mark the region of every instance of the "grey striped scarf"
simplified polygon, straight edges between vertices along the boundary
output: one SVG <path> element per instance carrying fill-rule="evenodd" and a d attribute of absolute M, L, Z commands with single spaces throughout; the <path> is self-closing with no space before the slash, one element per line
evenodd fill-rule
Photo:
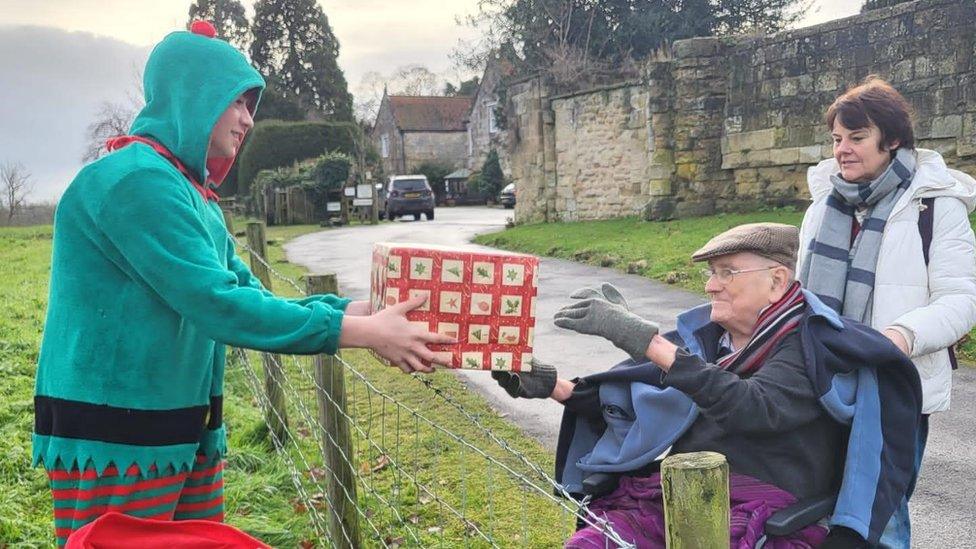
<path fill-rule="evenodd" d="M 895 157 L 883 174 L 869 184 L 858 184 L 845 181 L 838 175 L 830 176 L 834 188 L 826 202 L 827 208 L 815 238 L 810 242 L 807 260 L 799 277 L 803 286 L 814 293 L 826 304 L 844 316 L 870 325 L 874 281 L 882 234 L 893 207 L 910 185 L 916 169 L 915 151 L 899 148 Z M 856 208 L 869 208 L 853 244 L 850 239 Z"/>

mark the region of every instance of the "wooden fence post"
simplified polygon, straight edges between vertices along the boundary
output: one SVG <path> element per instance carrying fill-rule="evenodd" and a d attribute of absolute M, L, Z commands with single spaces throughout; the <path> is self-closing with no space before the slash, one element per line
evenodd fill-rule
<path fill-rule="evenodd" d="M 666 548 L 671 549 L 696 549 L 728 547 L 730 534 L 730 517 L 729 468 L 724 455 L 713 452 L 695 452 L 668 456 L 662 461 L 661 471 L 666 537 Z"/>
<path fill-rule="evenodd" d="M 267 424 L 275 436 L 273 440 L 279 449 L 286 439 L 288 431 L 288 423 L 283 388 L 283 380 L 282 361 L 280 355 L 269 353 L 262 353 L 265 377 L 265 389 L 270 406 L 266 413 Z M 250 251 L 250 261 L 251 271 L 270 292 L 272 288 L 269 270 L 261 260 L 268 261 L 264 222 L 248 222 L 246 231 L 248 244 Z"/>
<path fill-rule="evenodd" d="M 352 461 L 354 457 L 349 421 L 346 409 L 346 396 L 344 370 L 334 356 L 316 355 L 314 359 L 317 398 L 319 407 L 319 420 L 322 431 L 322 452 L 327 471 L 332 471 L 326 477 L 326 492 L 328 496 L 328 504 L 332 506 L 329 516 L 329 531 L 332 542 L 340 549 L 360 548 L 361 542 L 357 510 L 356 479 Z M 335 274 L 306 275 L 307 291 L 309 295 L 329 293 L 338 295 L 338 282 Z"/>
<path fill-rule="evenodd" d="M 226 228 L 228 232 L 232 235 L 234 235 L 234 230 L 232 212 L 227 209 L 221 209 Z"/>

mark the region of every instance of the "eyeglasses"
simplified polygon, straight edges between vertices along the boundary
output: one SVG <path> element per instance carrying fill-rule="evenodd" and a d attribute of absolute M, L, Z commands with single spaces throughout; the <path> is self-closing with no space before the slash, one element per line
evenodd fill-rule
<path fill-rule="evenodd" d="M 764 267 L 749 269 L 741 269 L 739 270 L 727 268 L 714 269 L 710 268 L 705 268 L 700 271 L 704 282 L 706 283 L 714 277 L 721 285 L 729 285 L 737 274 L 753 272 L 764 271 L 776 268 L 777 266 Z"/>

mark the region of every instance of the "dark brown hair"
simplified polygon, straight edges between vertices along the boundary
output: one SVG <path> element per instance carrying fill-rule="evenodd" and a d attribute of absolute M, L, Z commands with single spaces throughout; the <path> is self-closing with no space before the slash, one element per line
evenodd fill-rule
<path fill-rule="evenodd" d="M 912 122 L 911 107 L 904 97 L 887 82 L 876 75 L 870 75 L 859 85 L 848 90 L 834 101 L 827 111 L 826 118 L 828 130 L 832 131 L 835 121 L 838 117 L 842 126 L 850 130 L 866 128 L 873 124 L 879 128 L 881 135 L 880 148 L 898 141 L 900 147 L 914 150 L 915 140 Z"/>

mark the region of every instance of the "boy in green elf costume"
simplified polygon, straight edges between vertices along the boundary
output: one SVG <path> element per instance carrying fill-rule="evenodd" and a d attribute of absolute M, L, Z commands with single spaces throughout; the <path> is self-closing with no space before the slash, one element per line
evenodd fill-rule
<path fill-rule="evenodd" d="M 64 193 L 56 212 L 49 302 L 36 382 L 33 462 L 46 468 L 53 488 L 57 542 L 63 546 L 71 532 L 109 511 L 169 520 L 200 518 L 222 520 L 222 460 L 226 447 L 221 408 L 226 345 L 293 354 L 335 353 L 340 347 L 367 347 L 406 371 L 429 371 L 436 358 L 426 345 L 454 341 L 409 324 L 404 313 L 423 304 L 424 299 L 415 299 L 369 316 L 368 304 L 323 294 L 296 300 L 279 298 L 265 290 L 235 253 L 213 190 L 225 176 L 253 122 L 252 117 L 266 83 L 240 52 L 216 37 L 211 24 L 197 21 L 189 31 L 167 35 L 150 55 L 144 72 L 145 105 L 127 135 L 110 141 L 111 154 L 83 168 Z"/>

